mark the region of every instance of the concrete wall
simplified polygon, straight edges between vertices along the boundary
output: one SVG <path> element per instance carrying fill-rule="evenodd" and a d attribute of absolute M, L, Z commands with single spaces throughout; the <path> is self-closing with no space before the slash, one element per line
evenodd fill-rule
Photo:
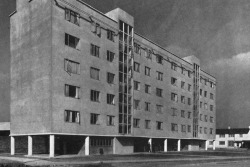
<path fill-rule="evenodd" d="M 114 150 L 114 154 L 126 154 L 133 153 L 134 151 L 134 140 L 133 138 L 129 138 L 117 137 L 118 138 L 114 138 L 114 143 L 115 143 L 113 147 L 114 147 L 115 151 Z"/>
<path fill-rule="evenodd" d="M 193 101 L 192 90 L 190 93 L 188 90 L 188 84 L 192 84 L 192 78 L 189 78 L 186 72 L 186 75 L 181 74 L 181 70 L 178 66 L 177 71 L 171 70 L 171 63 L 164 60 L 163 65 L 156 62 L 156 56 L 152 54 L 152 60 L 146 59 L 144 52 L 142 52 L 141 55 L 135 53 L 134 61 L 140 63 L 140 73 L 134 71 L 134 80 L 135 80 L 141 83 L 141 91 L 134 91 L 134 98 L 140 100 L 140 110 L 134 110 L 134 118 L 140 118 L 140 128 L 134 128 L 134 135 L 137 136 L 162 137 L 192 138 L 192 133 L 186 131 L 186 133 L 181 132 L 181 125 L 192 125 L 192 116 L 191 119 L 187 119 L 188 112 L 192 112 L 192 105 L 188 105 L 187 98 L 191 98 L 191 101 Z M 135 34 L 135 42 L 141 45 L 142 48 L 154 49 L 154 52 L 161 55 L 166 59 L 168 55 L 172 59 L 170 60 L 175 62 L 179 65 L 184 64 L 186 68 L 192 70 L 192 65 L 168 53 L 154 44 L 143 38 Z M 171 123 L 175 123 L 178 124 L 178 132 L 171 132 Z M 173 102 L 171 99 L 171 92 L 178 94 L 178 102 Z M 163 97 L 156 97 L 156 88 L 163 89 Z M 163 130 L 156 130 L 156 121 L 163 122 Z M 145 111 L 145 102 L 151 102 L 151 111 L 149 112 Z M 151 129 L 145 129 L 145 119 L 151 120 Z M 146 76 L 144 72 L 146 66 L 151 68 L 151 76 Z M 151 94 L 145 93 L 145 84 L 151 85 Z M 157 80 L 157 71 L 162 72 L 163 74 L 163 81 Z M 164 106 L 163 107 L 162 113 L 158 113 L 156 109 L 156 104 Z M 177 80 L 177 85 L 173 86 L 171 83 L 171 77 L 175 77 Z M 172 108 L 177 108 L 177 116 L 172 116 Z M 181 104 L 181 95 L 185 96 L 185 104 Z M 181 118 L 181 110 L 185 110 L 185 118 Z M 184 89 L 181 89 L 181 81 L 185 81 L 185 85 Z"/>
<path fill-rule="evenodd" d="M 202 89 L 202 95 L 200 95 L 200 101 L 202 102 L 202 106 L 200 106 L 199 113 L 202 114 L 202 120 L 200 120 L 200 115 L 199 116 L 199 127 L 202 127 L 202 133 L 199 134 L 199 137 L 203 139 L 215 139 L 216 127 L 216 87 L 212 88 L 211 89 L 209 81 L 207 84 L 203 83 L 200 83 L 200 89 Z M 215 78 L 214 78 L 211 76 L 202 71 L 201 72 L 201 77 L 206 78 L 207 78 L 211 81 L 214 81 L 215 83 Z M 214 97 L 214 99 L 210 99 L 210 93 L 212 93 Z M 206 103 L 208 107 L 206 110 L 204 107 L 204 103 Z M 213 105 L 213 111 L 210 111 L 210 105 Z M 204 133 L 204 128 L 206 127 L 207 129 L 207 134 Z M 212 134 L 210 134 L 210 128 L 214 129 Z M 204 96 L 204 91 L 208 92 L 207 93 L 207 97 Z M 210 117 L 213 117 L 213 122 L 210 122 Z M 207 117 L 207 123 L 205 120 L 205 114 Z"/>
<path fill-rule="evenodd" d="M 51 104 L 51 86 L 51 43 L 52 39 L 51 22 L 51 1 L 47 0 L 40 0 L 38 1 L 17 1 L 17 13 L 11 16 L 11 135 L 16 134 L 41 133 L 50 132 Z"/>

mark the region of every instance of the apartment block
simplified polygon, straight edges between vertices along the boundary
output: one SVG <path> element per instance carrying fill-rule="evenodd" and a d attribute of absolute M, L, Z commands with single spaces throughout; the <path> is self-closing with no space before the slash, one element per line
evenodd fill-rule
<path fill-rule="evenodd" d="M 47 153 L 52 157 L 59 154 L 77 154 L 81 155 L 100 154 L 121 154 L 150 151 L 189 150 L 207 149 L 208 141 L 214 141 L 215 137 L 216 103 L 216 79 L 201 69 L 199 59 L 194 56 L 181 58 L 148 39 L 134 32 L 134 17 L 118 8 L 104 14 L 80 0 L 17 0 L 17 10 L 11 16 L 11 145 L 11 154 L 17 153 L 15 143 L 22 139 L 27 141 L 27 154 L 32 155 L 36 153 Z M 35 142 L 39 142 L 43 149 L 34 151 Z"/>
<path fill-rule="evenodd" d="M 250 130 L 249 132 L 250 127 L 246 128 L 232 128 L 228 127 L 228 129 L 216 129 L 216 131 L 215 146 L 216 149 L 238 149 L 242 148 L 245 149 L 249 149 L 250 147 Z M 209 144 L 208 148 L 211 147 L 212 147 L 212 142 L 209 142 Z"/>

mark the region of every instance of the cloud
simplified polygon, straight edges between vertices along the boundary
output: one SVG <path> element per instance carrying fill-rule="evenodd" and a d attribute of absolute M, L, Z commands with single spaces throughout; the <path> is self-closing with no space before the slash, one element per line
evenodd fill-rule
<path fill-rule="evenodd" d="M 217 93 L 216 91 L 217 96 L 216 100 L 217 110 L 217 128 L 221 128 L 229 126 L 236 128 L 243 128 L 249 126 L 250 112 L 249 113 L 250 99 L 249 97 L 250 93 L 250 51 L 245 53 L 241 53 L 236 55 L 229 58 L 225 58 L 217 60 L 207 66 L 208 69 L 214 73 L 217 80 Z"/>
<path fill-rule="evenodd" d="M 219 71 L 219 75 L 227 73 L 232 75 L 229 76 L 235 77 L 236 74 L 242 75 L 244 73 L 250 73 L 250 52 L 246 52 L 248 53 L 241 53 L 230 58 L 226 58 L 220 59 L 214 62 L 215 63 L 210 63 L 207 68 L 210 70 L 216 70 L 217 75 Z"/>

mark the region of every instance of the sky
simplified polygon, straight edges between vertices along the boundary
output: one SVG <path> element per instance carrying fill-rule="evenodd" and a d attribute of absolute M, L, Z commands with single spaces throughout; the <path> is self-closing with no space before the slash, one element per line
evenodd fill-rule
<path fill-rule="evenodd" d="M 124 10 L 133 16 L 135 20 L 135 31 L 160 45 L 170 51 L 181 57 L 194 55 L 201 60 L 201 68 L 212 75 L 217 78 L 216 113 L 217 119 L 216 123 L 218 128 L 226 128 L 229 126 L 232 128 L 245 128 L 250 126 L 250 45 L 250 0 L 152 0 L 83 0 L 101 12 L 105 13 L 118 7 Z M 8 94 L 2 83 L 9 82 L 8 75 L 9 70 L 8 65 L 5 61 L 9 61 L 9 25 L 8 15 L 14 10 L 15 6 L 14 0 L 0 0 L 0 19 L 1 17 L 0 31 L 0 92 L 5 91 L 0 94 L 0 99 L 4 99 Z M 7 104 L 6 100 L 0 100 L 0 105 Z M 0 107 L 0 113 L 4 109 Z"/>

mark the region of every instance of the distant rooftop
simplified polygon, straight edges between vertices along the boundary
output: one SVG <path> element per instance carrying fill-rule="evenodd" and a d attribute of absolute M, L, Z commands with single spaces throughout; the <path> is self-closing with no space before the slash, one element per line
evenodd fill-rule
<path fill-rule="evenodd" d="M 247 134 L 249 132 L 249 128 L 239 128 L 235 129 L 216 129 L 216 134 Z"/>

